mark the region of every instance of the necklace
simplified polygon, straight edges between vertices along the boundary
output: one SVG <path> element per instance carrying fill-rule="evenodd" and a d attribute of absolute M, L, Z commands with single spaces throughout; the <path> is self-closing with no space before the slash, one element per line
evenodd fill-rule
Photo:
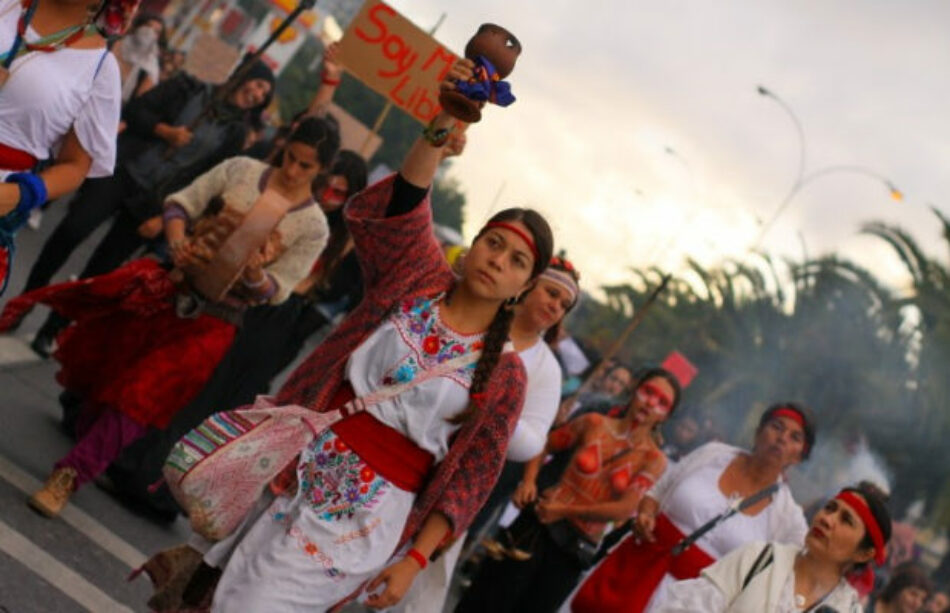
<path fill-rule="evenodd" d="M 0 56 L 5 68 L 9 68 L 13 61 L 18 57 L 32 51 L 50 53 L 73 45 L 87 35 L 93 34 L 97 31 L 90 18 L 82 24 L 68 27 L 64 29 L 42 37 L 32 42 L 26 40 L 27 29 L 34 16 L 39 0 L 22 0 L 21 5 L 21 13 L 17 23 L 17 35 L 10 50 Z"/>

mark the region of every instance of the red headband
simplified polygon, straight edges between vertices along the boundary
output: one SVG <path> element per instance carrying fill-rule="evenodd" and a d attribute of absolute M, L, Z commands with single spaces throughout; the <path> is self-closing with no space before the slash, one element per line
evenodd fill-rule
<path fill-rule="evenodd" d="M 781 417 L 790 419 L 798 424 L 802 429 L 804 433 L 805 430 L 805 421 L 803 416 L 796 410 L 789 408 L 780 408 L 772 413 L 772 418 Z M 806 440 L 804 447 L 804 450 L 807 454 L 808 448 L 808 444 Z"/>
<path fill-rule="evenodd" d="M 867 504 L 863 498 L 850 491 L 842 491 L 835 498 L 846 503 L 856 512 L 863 522 L 874 546 L 875 550 L 874 562 L 880 567 L 884 564 L 886 554 L 884 540 L 880 527 L 871 512 Z"/>
<path fill-rule="evenodd" d="M 804 419 L 801 414 L 794 410 L 789 408 L 780 408 L 773 412 L 772 417 L 782 417 L 790 419 L 794 421 L 804 430 L 805 428 L 805 424 Z"/>
<path fill-rule="evenodd" d="M 519 236 L 528 246 L 536 261 L 540 258 L 537 248 L 533 239 L 526 232 L 514 225 L 501 221 L 495 221 L 486 224 L 485 228 L 501 228 L 512 232 Z"/>

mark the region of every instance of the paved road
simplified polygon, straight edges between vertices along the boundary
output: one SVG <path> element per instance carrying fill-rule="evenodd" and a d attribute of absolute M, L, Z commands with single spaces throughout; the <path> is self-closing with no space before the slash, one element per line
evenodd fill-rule
<path fill-rule="evenodd" d="M 30 493 L 39 487 L 51 469 L 51 464 L 69 449 L 71 442 L 59 429 L 58 387 L 54 378 L 56 364 L 37 360 L 26 344 L 45 314 L 37 311 L 13 335 L 0 337 L 0 613 L 97 611 L 142 611 L 150 590 L 147 579 L 141 578 L 129 584 L 127 574 L 153 552 L 185 540 L 188 526 L 183 519 L 171 526 L 158 526 L 132 512 L 93 485 L 79 491 L 61 519 L 48 520 L 31 511 L 24 503 Z M 40 232 L 24 229 L 18 238 L 18 252 L 7 297 L 18 294 L 23 286 L 27 272 L 47 236 L 66 208 L 58 203 L 44 217 Z M 58 278 L 63 279 L 79 270 L 104 228 L 79 249 Z"/>

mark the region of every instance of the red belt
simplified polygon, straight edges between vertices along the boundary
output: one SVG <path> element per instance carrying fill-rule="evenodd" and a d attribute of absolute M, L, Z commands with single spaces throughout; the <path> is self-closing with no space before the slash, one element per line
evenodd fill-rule
<path fill-rule="evenodd" d="M 28 171 L 34 168 L 38 161 L 34 156 L 27 152 L 10 147 L 0 143 L 0 169 L 15 171 Z"/>
<path fill-rule="evenodd" d="M 654 531 L 655 541 L 638 543 L 631 536 L 624 540 L 603 562 L 584 583 L 571 604 L 571 610 L 575 613 L 639 613 L 645 609 L 657 587 L 667 572 L 679 580 L 697 577 L 704 568 L 716 561 L 695 544 L 678 556 L 672 556 L 671 550 L 685 535 L 662 513 L 657 518 Z"/>
<path fill-rule="evenodd" d="M 435 458 L 394 429 L 384 424 L 368 413 L 362 411 L 334 423 L 331 428 L 338 437 L 378 474 L 394 485 L 406 491 L 415 492 L 421 491 Z M 294 490 L 296 486 L 296 467 L 299 460 L 295 459 L 271 482 L 271 490 L 276 494 Z M 327 406 L 330 411 L 338 409 L 356 397 L 350 382 L 344 381 L 331 398 Z"/>
<path fill-rule="evenodd" d="M 434 461 L 433 455 L 417 446 L 414 442 L 394 429 L 384 424 L 367 412 L 362 411 L 333 424 L 331 428 L 344 443 L 348 446 L 377 473 L 394 485 L 406 491 L 415 492 L 421 491 Z"/>

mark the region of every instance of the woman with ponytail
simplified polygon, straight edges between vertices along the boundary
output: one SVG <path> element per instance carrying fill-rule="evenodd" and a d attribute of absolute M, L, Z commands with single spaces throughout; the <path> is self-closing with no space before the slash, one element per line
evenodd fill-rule
<path fill-rule="evenodd" d="M 524 366 L 507 342 L 513 307 L 547 265 L 552 253 L 552 232 L 538 212 L 512 208 L 496 214 L 477 235 L 466 258 L 460 280 L 453 275 L 434 236 L 428 191 L 456 120 L 440 113 L 410 150 L 399 173 L 369 187 L 347 203 L 344 213 L 364 275 L 364 300 L 293 374 L 275 400 L 280 405 L 301 405 L 322 413 L 396 384 L 413 385 L 397 395 L 370 405 L 319 433 L 259 501 L 262 511 L 251 514 L 234 534 L 210 548 L 183 593 L 187 605 L 214 580 L 210 567 L 224 568 L 210 605 L 214 611 L 324 611 L 367 590 L 369 606 L 381 608 L 396 604 L 441 545 L 462 534 L 490 492 L 503 463 L 507 444 L 521 411 L 526 381 Z M 451 70 L 447 87 L 472 76 L 472 61 L 463 60 Z"/>
<path fill-rule="evenodd" d="M 616 419 L 593 413 L 582 416 L 551 432 L 544 451 L 526 465 L 523 479 L 512 496 L 515 504 L 524 509 L 508 531 L 505 556 L 499 560 L 487 560 L 457 608 L 456 613 L 520 611 L 554 612 L 573 590 L 583 572 L 591 563 L 609 522 L 622 523 L 634 513 L 643 494 L 663 475 L 667 460 L 654 441 L 653 430 L 673 412 L 680 399 L 680 386 L 675 377 L 663 368 L 647 370 L 638 383 L 625 416 Z M 557 484 L 538 496 L 537 475 L 548 453 L 573 450 L 571 460 Z"/>

